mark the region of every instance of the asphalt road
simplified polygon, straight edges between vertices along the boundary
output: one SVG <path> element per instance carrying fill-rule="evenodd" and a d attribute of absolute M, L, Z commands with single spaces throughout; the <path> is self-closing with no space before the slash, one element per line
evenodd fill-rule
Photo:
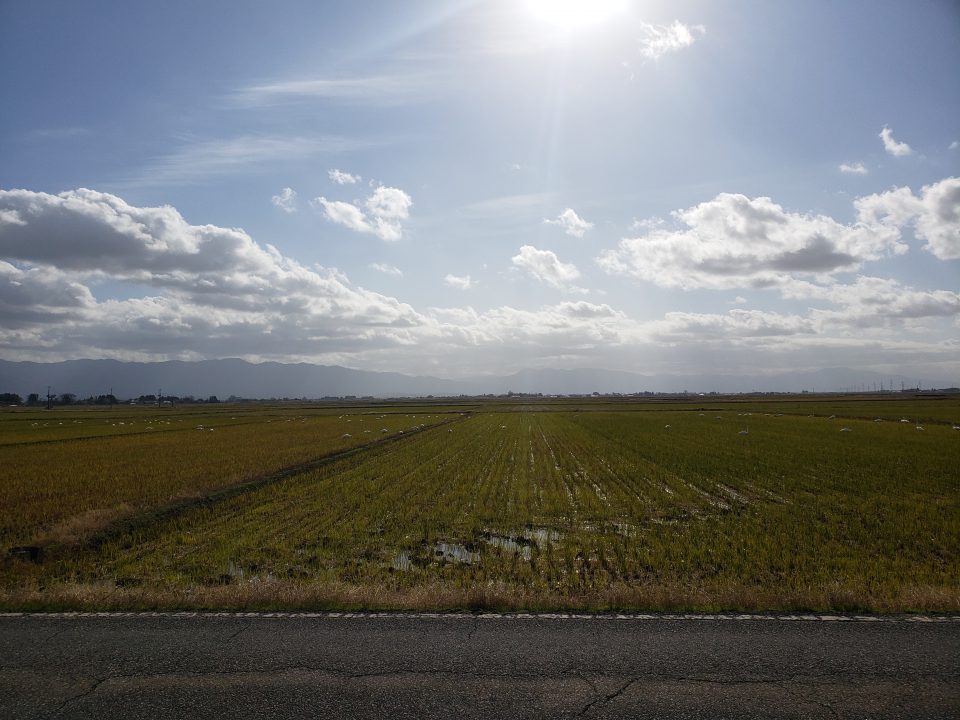
<path fill-rule="evenodd" d="M 88 617 L 42 616 L 0 616 L 0 718 L 298 718 L 307 717 L 388 718 L 609 717 L 640 718 L 955 718 L 960 716 L 960 620 L 954 617 L 941 622 L 744 619 L 496 617 L 454 616 L 227 616 L 189 615 Z"/>

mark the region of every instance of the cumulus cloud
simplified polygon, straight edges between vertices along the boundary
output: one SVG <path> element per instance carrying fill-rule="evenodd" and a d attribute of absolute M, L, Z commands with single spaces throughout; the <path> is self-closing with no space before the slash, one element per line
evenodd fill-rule
<path fill-rule="evenodd" d="M 328 170 L 328 176 L 330 180 L 339 185 L 356 184 L 362 180 L 361 176 L 352 174 L 335 169 Z"/>
<path fill-rule="evenodd" d="M 546 250 L 541 250 L 529 245 L 525 245 L 520 248 L 519 253 L 512 258 L 513 265 L 523 270 L 538 280 L 554 288 L 565 290 L 580 290 L 571 284 L 581 276 L 575 265 L 561 262 L 554 252 Z"/>
<path fill-rule="evenodd" d="M 464 276 L 459 276 L 451 274 L 447 274 L 444 279 L 444 282 L 447 286 L 463 290 L 467 290 L 476 286 L 478 283 L 470 278 L 472 277 L 468 274 Z"/>
<path fill-rule="evenodd" d="M 952 141 L 948 147 L 949 150 L 955 150 L 959 148 L 960 148 L 960 141 L 956 140 Z"/>
<path fill-rule="evenodd" d="M 947 290 L 919 290 L 893 279 L 859 275 L 853 283 L 833 283 L 826 285 L 803 282 L 793 283 L 782 289 L 785 297 L 799 299 L 818 299 L 827 301 L 837 307 L 828 309 L 815 309 L 811 311 L 811 318 L 821 325 L 837 325 L 861 327 L 899 327 L 906 321 L 942 317 L 951 318 L 960 317 L 960 293 Z"/>
<path fill-rule="evenodd" d="M 795 276 L 822 275 L 857 269 L 862 262 L 905 252 L 908 246 L 901 241 L 898 227 L 882 223 L 845 225 L 825 216 L 789 212 L 767 197 L 751 198 L 738 194 L 722 193 L 713 199 L 673 214 L 674 219 L 684 227 L 676 230 L 654 229 L 641 236 L 622 240 L 616 249 L 606 251 L 597 258 L 598 264 L 609 273 L 626 275 L 666 287 L 726 289 L 779 286 Z"/>
<path fill-rule="evenodd" d="M 242 230 L 189 223 L 172 207 L 136 207 L 114 195 L 83 189 L 54 195 L 23 190 L 0 191 L 0 258 L 0 327 L 0 340 L 9 358 L 113 357 L 130 360 L 219 357 L 308 361 L 423 372 L 425 357 L 444 359 L 446 371 L 473 363 L 517 362 L 516 370 L 532 358 L 558 362 L 607 353 L 614 346 L 640 338 L 636 324 L 607 305 L 571 301 L 527 311 L 503 306 L 480 314 L 466 307 L 420 312 L 394 298 L 358 288 L 334 268 L 307 268 L 268 245 L 260 245 Z M 151 289 L 143 297 L 97 299 L 92 291 L 103 281 L 135 292 L 145 286 Z M 378 264 L 374 269 L 394 275 L 393 266 Z"/>
<path fill-rule="evenodd" d="M 927 242 L 923 248 L 942 260 L 960 259 L 960 178 L 952 177 L 923 187 L 918 196 L 907 187 L 901 187 L 885 192 L 858 198 L 854 204 L 861 222 L 875 226 L 901 227 L 914 222 L 916 237 Z"/>
<path fill-rule="evenodd" d="M 35 317 L 34 342 L 42 346 L 52 342 L 41 329 L 56 321 L 61 349 L 80 354 L 86 349 L 98 357 L 109 351 L 168 353 L 173 338 L 181 353 L 290 355 L 344 344 L 378 346 L 407 342 L 412 330 L 428 322 L 411 307 L 395 299 L 350 286 L 346 278 L 335 270 L 306 268 L 268 245 L 261 246 L 242 230 L 190 224 L 172 207 L 134 207 L 114 195 L 83 189 L 53 195 L 22 190 L 0 191 L 0 209 L 17 214 L 21 222 L 0 224 L 0 255 L 9 260 L 2 267 L 5 280 L 2 311 L 8 319 L 16 307 L 30 307 Z M 154 287 L 155 297 L 96 301 L 88 284 L 104 279 Z"/>
<path fill-rule="evenodd" d="M 582 218 L 571 208 L 567 208 L 555 219 L 544 219 L 544 223 L 559 226 L 569 235 L 580 238 L 584 236 L 585 232 L 593 227 L 593 223 L 589 222 Z"/>
<path fill-rule="evenodd" d="M 287 187 L 282 190 L 280 194 L 276 195 L 271 198 L 272 203 L 278 208 L 287 213 L 292 213 L 297 211 L 297 193 L 291 188 Z"/>
<path fill-rule="evenodd" d="M 692 45 L 696 40 L 697 36 L 702 36 L 707 31 L 703 25 L 688 26 L 676 20 L 669 25 L 663 25 L 643 24 L 640 45 L 641 54 L 648 58 L 656 61 L 666 54 L 679 51 Z"/>
<path fill-rule="evenodd" d="M 403 277 L 403 273 L 398 267 L 383 263 L 371 263 L 369 267 L 372 269 L 384 274 L 399 277 Z"/>
<path fill-rule="evenodd" d="M 358 232 L 371 233 L 386 241 L 396 241 L 402 238 L 402 221 L 409 217 L 409 208 L 413 205 L 411 197 L 401 189 L 383 186 L 379 186 L 363 201 L 355 204 L 341 201 L 333 201 L 321 196 L 312 201 L 315 206 L 321 208 L 328 220 Z"/>
<path fill-rule="evenodd" d="M 893 156 L 898 157 L 906 156 L 912 154 L 912 149 L 907 143 L 898 141 L 893 138 L 892 130 L 888 126 L 884 126 L 878 135 L 881 139 L 887 153 Z"/>
<path fill-rule="evenodd" d="M 7 210 L 0 210 L 0 226 L 5 224 L 12 225 L 23 225 L 26 223 L 20 217 L 18 211 L 6 209 Z"/>
<path fill-rule="evenodd" d="M 640 356 L 649 372 L 743 371 L 746 367 L 770 369 L 782 366 L 928 362 L 930 366 L 960 372 L 957 340 L 943 339 L 943 329 L 960 318 L 960 297 L 957 292 L 914 288 L 885 279 L 864 277 L 846 286 L 816 276 L 792 278 L 780 290 L 791 299 L 807 299 L 816 307 L 801 315 L 739 309 L 726 313 L 673 313 L 639 323 L 611 305 L 574 299 L 530 309 L 501 306 L 479 312 L 469 307 L 415 309 L 398 299 L 359 288 L 336 269 L 304 266 L 239 229 L 189 223 L 172 207 L 134 207 L 115 195 L 82 189 L 54 195 L 23 190 L 0 191 L 0 340 L 6 358 L 53 360 L 91 356 L 141 360 L 241 357 L 252 360 L 308 361 L 376 369 L 447 375 L 514 370 L 529 366 L 633 367 Z M 567 290 L 579 274 L 574 266 L 560 262 L 554 254 L 525 245 L 515 259 L 516 267 Z M 374 269 L 392 274 L 393 266 L 379 265 Z M 709 360 L 701 351 L 709 344 Z"/>
<path fill-rule="evenodd" d="M 663 320 L 655 324 L 655 337 L 661 340 L 675 342 L 683 339 L 706 341 L 719 339 L 738 340 L 749 338 L 761 338 L 790 336 L 800 334 L 812 334 L 816 331 L 813 322 L 801 316 L 754 310 L 733 309 L 724 314 L 712 314 L 677 312 L 667 312 Z"/>
<path fill-rule="evenodd" d="M 862 162 L 856 162 L 854 163 L 842 163 L 839 167 L 840 172 L 847 174 L 864 175 L 868 174 L 870 172 Z"/>

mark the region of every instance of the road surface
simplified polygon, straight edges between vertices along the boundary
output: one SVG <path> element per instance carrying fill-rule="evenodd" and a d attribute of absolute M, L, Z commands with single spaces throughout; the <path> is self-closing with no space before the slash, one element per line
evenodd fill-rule
<path fill-rule="evenodd" d="M 960 618 L 881 619 L 643 616 L 626 617 L 363 615 L 239 615 L 186 613 L 182 614 L 48 615 L 0 615 L 0 717 L 12 720 L 35 718 L 422 718 L 575 717 L 670 718 L 960 718 Z"/>

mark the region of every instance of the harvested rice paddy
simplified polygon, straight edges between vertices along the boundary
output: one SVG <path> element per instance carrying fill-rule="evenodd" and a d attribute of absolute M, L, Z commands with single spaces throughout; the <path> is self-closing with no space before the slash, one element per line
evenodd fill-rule
<path fill-rule="evenodd" d="M 79 436 L 50 437 L 51 413 L 38 437 L 3 443 L 3 551 L 0 598 L 7 607 L 397 608 L 799 610 L 960 611 L 960 431 L 954 429 L 960 410 L 957 400 L 865 401 L 833 398 L 815 401 L 672 403 L 492 402 L 466 407 L 239 409 L 205 419 L 133 417 L 140 429 Z M 102 427 L 119 421 L 90 412 L 82 421 Z M 320 458 L 325 462 L 284 474 L 276 471 Z M 3 422 L 32 423 L 37 419 L 6 415 Z M 105 512 L 101 522 L 81 520 Z"/>

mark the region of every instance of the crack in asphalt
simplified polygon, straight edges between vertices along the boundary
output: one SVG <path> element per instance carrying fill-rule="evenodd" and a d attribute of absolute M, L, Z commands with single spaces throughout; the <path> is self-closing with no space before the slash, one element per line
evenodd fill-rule
<path fill-rule="evenodd" d="M 466 637 L 467 642 L 471 641 L 479 626 L 480 617 L 473 616 L 474 618 L 472 626 L 468 633 L 467 638 Z"/>
<path fill-rule="evenodd" d="M 641 679 L 640 677 L 633 677 L 616 690 L 611 693 L 607 693 L 596 697 L 590 702 L 583 707 L 576 717 L 583 717 L 595 706 L 603 707 L 611 701 L 620 696 L 632 685 Z"/>
<path fill-rule="evenodd" d="M 237 630 L 227 638 L 226 637 L 225 642 L 230 642 L 234 640 L 238 636 L 242 633 L 246 631 L 250 628 L 250 623 L 248 623 L 243 625 Z"/>
<path fill-rule="evenodd" d="M 114 676 L 107 675 L 103 677 L 95 679 L 87 689 L 67 699 L 59 706 L 47 714 L 46 718 L 52 718 L 61 714 L 66 707 L 71 704 L 87 697 L 97 691 L 102 684 Z"/>

